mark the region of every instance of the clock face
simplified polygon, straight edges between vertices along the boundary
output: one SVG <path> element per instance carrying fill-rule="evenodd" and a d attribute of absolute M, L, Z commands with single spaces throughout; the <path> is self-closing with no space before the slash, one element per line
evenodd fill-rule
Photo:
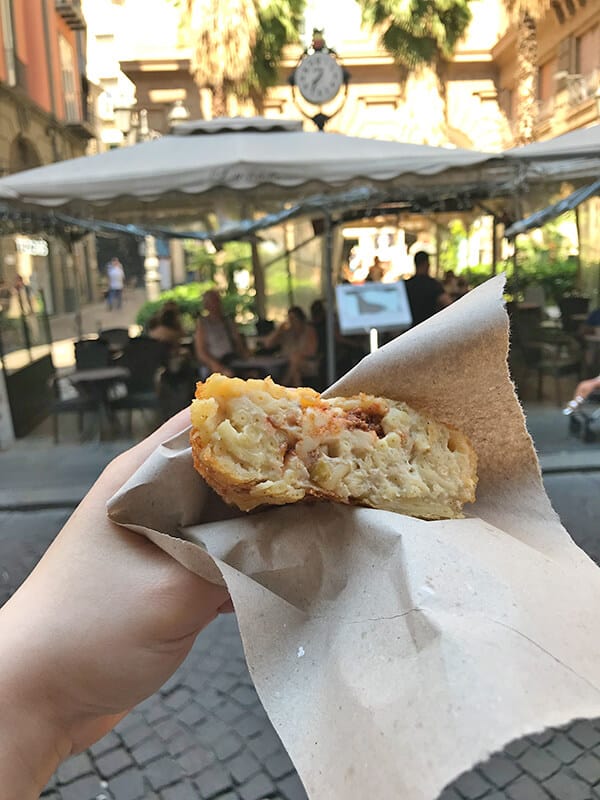
<path fill-rule="evenodd" d="M 319 51 L 307 55 L 299 64 L 295 72 L 295 82 L 299 90 L 306 101 L 315 105 L 321 105 L 330 101 L 337 95 L 343 82 L 343 70 L 331 54 Z"/>

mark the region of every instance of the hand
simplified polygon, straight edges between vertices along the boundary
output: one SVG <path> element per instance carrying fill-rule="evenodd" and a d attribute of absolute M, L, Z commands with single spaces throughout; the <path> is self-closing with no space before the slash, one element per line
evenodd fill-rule
<path fill-rule="evenodd" d="M 313 79 L 312 84 L 312 90 L 314 91 L 323 74 L 323 70 L 318 70 L 316 73 L 316 77 Z"/>
<path fill-rule="evenodd" d="M 600 389 L 600 376 L 592 379 L 589 379 L 579 383 L 575 391 L 575 397 L 580 396 L 585 399 L 593 392 Z"/>
<path fill-rule="evenodd" d="M 147 540 L 108 521 L 105 503 L 161 442 L 185 428 L 190 418 L 186 409 L 150 437 L 110 463 L 25 583 L 0 611 L 0 786 L 15 787 L 13 795 L 2 793 L 3 798 L 36 798 L 62 758 L 85 748 L 108 732 L 130 709 L 159 688 L 183 661 L 198 634 L 228 603 L 227 592 L 188 571 Z"/>

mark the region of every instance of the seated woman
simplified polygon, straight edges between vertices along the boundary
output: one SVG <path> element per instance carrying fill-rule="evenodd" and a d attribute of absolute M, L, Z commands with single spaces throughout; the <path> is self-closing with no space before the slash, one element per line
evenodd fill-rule
<path fill-rule="evenodd" d="M 181 322 L 179 309 L 176 304 L 172 302 L 167 302 L 162 308 L 148 323 L 148 335 L 154 339 L 163 342 L 171 347 L 175 348 L 179 346 L 181 340 L 185 333 Z"/>
<path fill-rule="evenodd" d="M 204 315 L 198 318 L 195 335 L 195 345 L 196 357 L 209 373 L 218 372 L 232 378 L 236 373 L 231 367 L 231 362 L 238 358 L 244 358 L 248 356 L 247 348 L 233 321 L 224 314 L 219 293 L 215 290 L 210 290 L 203 295 Z"/>
<path fill-rule="evenodd" d="M 284 385 L 295 387 L 301 386 L 305 383 L 307 378 L 313 378 L 318 375 L 319 365 L 318 340 L 316 331 L 313 325 L 309 323 L 303 310 L 297 306 L 291 306 L 288 311 L 287 320 L 262 341 L 266 348 L 278 347 L 280 351 L 288 360 L 288 365 L 283 380 Z"/>

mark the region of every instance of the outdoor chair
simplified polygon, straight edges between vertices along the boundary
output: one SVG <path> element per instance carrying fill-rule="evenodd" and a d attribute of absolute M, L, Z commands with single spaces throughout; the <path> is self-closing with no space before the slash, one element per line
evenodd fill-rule
<path fill-rule="evenodd" d="M 564 332 L 572 334 L 578 333 L 582 326 L 581 316 L 587 315 L 590 302 L 589 298 L 578 296 L 563 297 L 558 303 L 561 315 L 561 323 Z"/>
<path fill-rule="evenodd" d="M 53 396 L 53 400 L 50 407 L 53 423 L 53 440 L 56 445 L 59 440 L 59 415 L 69 413 L 78 415 L 78 430 L 80 441 L 83 435 L 84 415 L 87 412 L 95 412 L 100 427 L 100 409 L 93 398 L 82 393 L 75 387 L 69 383 L 67 378 L 60 377 L 55 374 L 49 380 Z"/>
<path fill-rule="evenodd" d="M 112 328 L 99 331 L 99 338 L 107 342 L 109 347 L 110 352 L 114 355 L 122 353 L 129 340 L 129 332 L 127 328 Z"/>
<path fill-rule="evenodd" d="M 561 377 L 572 376 L 578 380 L 581 378 L 582 366 L 582 350 L 578 342 L 571 336 L 559 330 L 549 329 L 539 329 L 535 339 L 529 343 L 529 347 L 538 352 L 534 367 L 537 373 L 538 385 L 537 389 L 538 401 L 543 398 L 543 383 L 544 377 L 549 376 L 553 378 L 557 404 L 562 406 L 561 385 Z"/>
<path fill-rule="evenodd" d="M 74 344 L 76 367 L 79 370 L 96 369 L 105 367 L 110 365 L 111 361 L 111 357 L 108 342 L 100 338 L 79 339 Z"/>
<path fill-rule="evenodd" d="M 129 339 L 120 358 L 115 363 L 129 370 L 129 378 L 125 381 L 126 395 L 115 399 L 111 401 L 111 408 L 116 411 L 124 410 L 128 412 L 128 424 L 127 429 L 130 437 L 132 433 L 132 415 L 134 410 L 150 410 L 156 414 L 159 409 L 158 382 L 161 371 L 165 369 L 168 360 L 169 350 L 165 344 L 146 336 L 142 336 Z"/>

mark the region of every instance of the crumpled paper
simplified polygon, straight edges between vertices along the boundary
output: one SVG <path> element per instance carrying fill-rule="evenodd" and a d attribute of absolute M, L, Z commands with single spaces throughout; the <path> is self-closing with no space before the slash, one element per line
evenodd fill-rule
<path fill-rule="evenodd" d="M 451 780 L 517 737 L 579 717 L 600 716 L 600 570 L 570 539 L 545 495 L 536 455 L 507 371 L 508 325 L 502 302 L 503 278 L 497 277 L 366 358 L 326 393 L 333 397 L 363 391 L 401 400 L 467 432 L 479 456 L 478 496 L 464 520 L 426 522 L 389 512 L 324 503 L 291 506 L 243 516 L 223 504 L 194 471 L 186 432 L 161 446 L 109 503 L 110 518 L 146 536 L 187 567 L 214 582 L 226 582 L 236 610 L 249 669 L 261 699 L 312 800 L 388 799 L 433 800 Z"/>

